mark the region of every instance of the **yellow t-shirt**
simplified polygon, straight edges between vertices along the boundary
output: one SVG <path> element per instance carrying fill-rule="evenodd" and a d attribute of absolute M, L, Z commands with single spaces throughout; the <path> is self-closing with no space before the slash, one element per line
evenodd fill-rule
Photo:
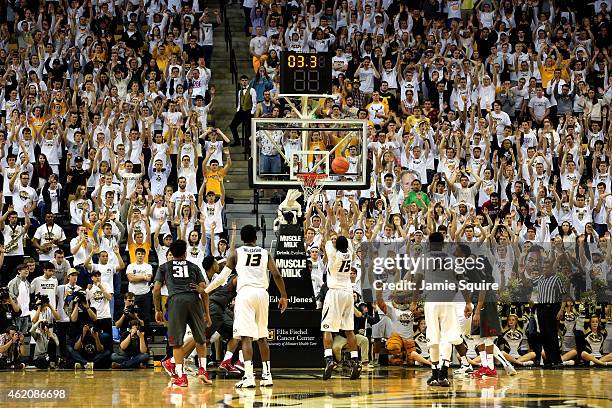
<path fill-rule="evenodd" d="M 539 69 L 542 81 L 542 85 L 545 89 L 554 76 L 554 72 L 557 68 L 557 64 L 555 64 L 550 67 L 547 67 L 543 65 L 541 65 Z"/>
<path fill-rule="evenodd" d="M 151 249 L 150 244 L 146 243 L 140 244 L 140 245 L 134 242 L 128 245 L 129 254 L 130 258 L 130 263 L 135 263 L 136 261 L 136 256 L 135 252 L 137 248 L 142 248 L 146 251 L 145 255 L 144 262 L 148 262 L 150 249 Z"/>
<path fill-rule="evenodd" d="M 206 170 L 204 174 L 206 178 L 206 192 L 213 191 L 217 195 L 221 195 L 222 191 L 221 190 L 221 182 L 226 175 L 226 168 L 220 168 L 219 170 L 215 171 Z"/>

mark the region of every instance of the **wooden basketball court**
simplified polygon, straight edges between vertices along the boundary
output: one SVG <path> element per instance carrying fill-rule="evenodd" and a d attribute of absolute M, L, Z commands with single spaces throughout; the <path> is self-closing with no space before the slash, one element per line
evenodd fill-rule
<path fill-rule="evenodd" d="M 570 369 L 556 371 L 535 369 L 522 369 L 514 378 L 500 372 L 497 379 L 478 380 L 472 379 L 455 379 L 450 389 L 430 388 L 425 383 L 430 371 L 423 369 L 385 368 L 373 371 L 364 372 L 361 379 L 354 381 L 336 375 L 326 383 L 321 380 L 321 370 L 305 369 L 273 369 L 275 385 L 271 388 L 235 391 L 233 379 L 214 379 L 213 386 L 204 386 L 192 378 L 189 388 L 172 389 L 167 387 L 169 377 L 159 369 L 127 371 L 29 371 L 0 373 L 0 406 L 71 407 L 355 407 L 479 407 L 612 407 L 612 369 Z M 66 399 L 12 398 L 8 396 L 9 390 L 66 390 Z"/>

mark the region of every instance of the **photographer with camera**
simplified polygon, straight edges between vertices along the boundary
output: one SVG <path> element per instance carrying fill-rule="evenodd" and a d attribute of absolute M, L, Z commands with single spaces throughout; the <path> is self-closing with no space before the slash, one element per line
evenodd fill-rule
<path fill-rule="evenodd" d="M 135 294 L 131 292 L 127 292 L 124 296 L 124 302 L 125 306 L 122 314 L 120 318 L 116 321 L 115 326 L 122 332 L 130 329 L 129 322 L 135 319 L 140 322 L 140 326 L 144 326 L 144 321 L 140 318 L 138 306 L 134 303 L 136 298 Z"/>
<path fill-rule="evenodd" d="M 108 292 L 109 288 L 102 282 L 101 271 L 97 270 L 92 275 L 92 283 L 86 292 L 87 294 L 87 298 L 92 308 L 96 310 L 97 318 L 95 326 L 99 331 L 102 336 L 102 340 L 106 347 L 110 349 L 112 346 L 112 318 L 110 308 L 110 301 L 112 298 L 112 294 Z"/>
<path fill-rule="evenodd" d="M 113 369 L 132 368 L 146 368 L 146 364 L 150 357 L 148 353 L 148 347 L 145 338 L 145 333 L 139 320 L 131 320 L 129 324 L 130 329 L 122 334 L 119 353 L 113 353 L 111 357 Z"/>
<path fill-rule="evenodd" d="M 31 293 L 37 295 L 41 294 L 47 296 L 50 305 L 55 309 L 57 305 L 56 302 L 56 291 L 58 286 L 58 282 L 55 276 L 55 266 L 49 262 L 42 262 L 43 275 L 33 279 L 31 283 Z"/>
<path fill-rule="evenodd" d="M 30 283 L 27 279 L 29 275 L 29 268 L 24 264 L 19 264 L 17 267 L 17 275 L 8 284 L 9 293 L 16 299 L 21 311 L 21 315 L 15 319 L 15 325 L 20 333 L 25 333 L 29 331 L 30 323 Z"/>
<path fill-rule="evenodd" d="M 9 326 L 13 326 L 15 323 L 15 319 L 20 316 L 21 312 L 20 308 L 15 298 L 11 296 L 8 287 L 0 287 L 0 333 L 4 333 Z"/>
<path fill-rule="evenodd" d="M 35 303 L 36 309 L 32 317 L 32 323 L 34 324 L 42 321 L 47 322 L 52 325 L 56 321 L 60 319 L 60 315 L 52 305 L 51 305 L 49 297 L 45 294 L 39 294 L 41 293 L 35 295 Z M 32 364 L 35 358 L 35 349 L 36 341 L 34 337 L 30 337 L 30 349 L 29 360 Z M 53 296 L 54 300 L 55 296 Z"/>
<path fill-rule="evenodd" d="M 5 369 L 9 368 L 14 369 L 24 369 L 27 358 L 24 357 L 25 353 L 24 339 L 24 335 L 18 331 L 16 326 L 9 326 L 5 332 L 0 335 L 0 369 Z"/>
<path fill-rule="evenodd" d="M 74 294 L 82 289 L 76 284 L 79 273 L 75 268 L 70 268 L 67 273 L 67 283 L 58 286 L 56 293 L 57 301 L 57 309 L 60 316 L 55 326 L 55 331 L 60 341 L 60 354 L 63 358 L 67 356 L 67 339 L 70 327 L 70 315 L 72 314 L 74 303 Z"/>
<path fill-rule="evenodd" d="M 89 370 L 105 368 L 109 368 L 109 357 L 112 355 L 110 350 L 105 349 L 100 339 L 100 332 L 88 324 L 84 324 L 80 334 L 73 346 L 68 346 L 70 357 L 74 362 L 74 368 L 77 369 L 84 367 Z"/>
<path fill-rule="evenodd" d="M 30 332 L 35 345 L 33 359 L 33 364 L 36 368 L 41 369 L 53 368 L 57 367 L 57 352 L 59 345 L 59 340 L 57 336 L 53 331 L 53 323 L 43 319 L 34 322 L 30 331 Z"/>

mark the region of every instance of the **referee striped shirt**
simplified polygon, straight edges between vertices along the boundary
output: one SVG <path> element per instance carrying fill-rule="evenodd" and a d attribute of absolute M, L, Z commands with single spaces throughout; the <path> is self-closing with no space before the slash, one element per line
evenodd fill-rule
<path fill-rule="evenodd" d="M 537 285 L 538 295 L 537 299 L 537 303 L 543 304 L 550 303 L 560 303 L 562 300 L 562 295 L 566 292 L 558 276 L 554 275 L 549 276 L 541 276 L 535 281 Z"/>

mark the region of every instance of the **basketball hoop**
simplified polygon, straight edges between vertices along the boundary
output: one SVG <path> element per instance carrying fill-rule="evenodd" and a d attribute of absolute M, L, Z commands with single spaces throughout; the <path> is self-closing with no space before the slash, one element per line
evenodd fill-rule
<path fill-rule="evenodd" d="M 296 176 L 301 186 L 304 196 L 304 203 L 308 204 L 309 200 L 311 197 L 320 193 L 323 187 L 323 181 L 327 178 L 327 174 L 311 173 L 297 173 Z"/>

